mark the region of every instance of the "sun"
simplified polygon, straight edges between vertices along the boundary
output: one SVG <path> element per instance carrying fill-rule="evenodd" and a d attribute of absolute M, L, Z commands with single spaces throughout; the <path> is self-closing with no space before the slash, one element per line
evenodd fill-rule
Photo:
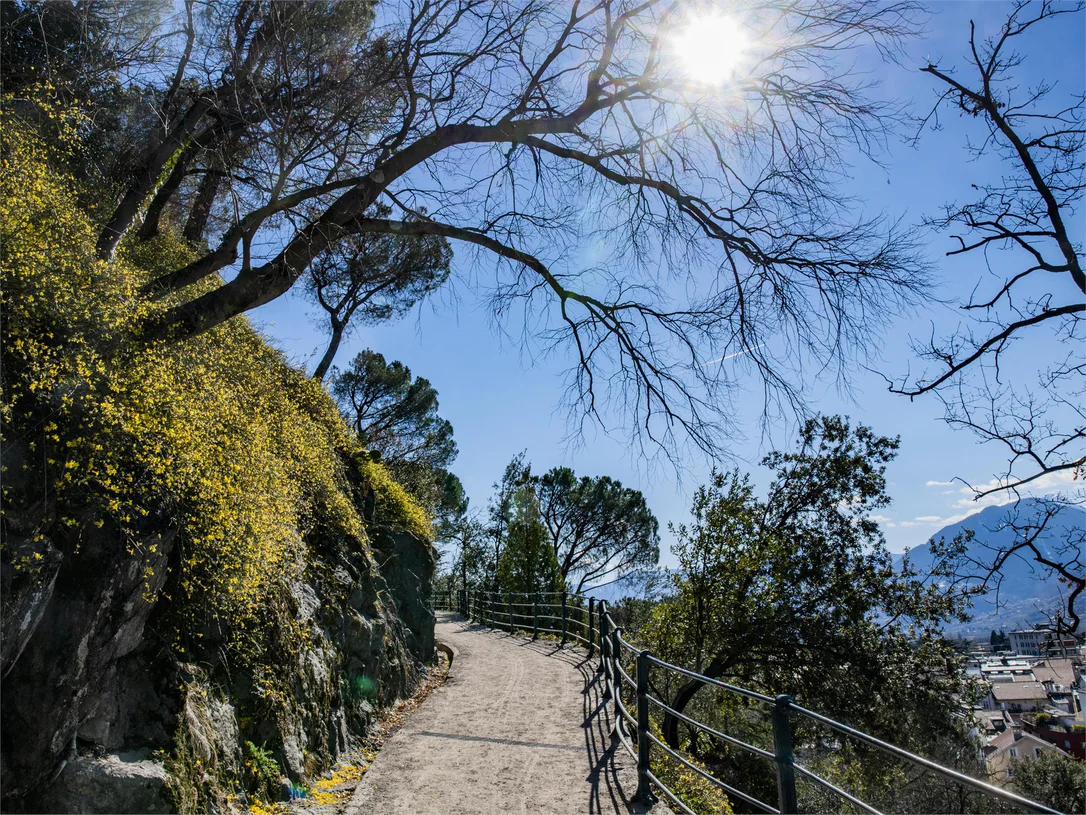
<path fill-rule="evenodd" d="M 676 31 L 672 41 L 672 47 L 690 79 L 700 83 L 720 85 L 732 76 L 749 42 L 735 19 L 721 14 L 693 17 L 681 28 Z"/>

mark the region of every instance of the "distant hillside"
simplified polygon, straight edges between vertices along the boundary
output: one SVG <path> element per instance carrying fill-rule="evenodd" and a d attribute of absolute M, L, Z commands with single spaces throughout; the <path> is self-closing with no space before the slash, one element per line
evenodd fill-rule
<path fill-rule="evenodd" d="M 986 635 L 994 628 L 1011 628 L 1044 618 L 1037 608 L 1049 605 L 1058 597 L 1060 586 L 1052 575 L 1046 575 L 1034 562 L 1016 554 L 1009 559 L 1003 570 L 1004 578 L 1000 587 L 997 609 L 995 592 L 976 600 L 973 622 L 951 630 L 956 633 Z M 974 530 L 975 537 L 968 551 L 978 560 L 990 560 L 989 549 L 1009 544 L 1014 538 L 1014 530 L 997 528 L 1016 509 L 1014 504 L 986 507 L 958 523 L 944 527 L 932 536 L 928 543 L 916 547 L 906 554 L 910 562 L 923 572 L 932 569 L 934 558 L 930 545 L 930 540 L 951 540 L 966 529 Z M 1045 552 L 1064 539 L 1067 533 L 1086 527 L 1086 511 L 1078 507 L 1070 507 L 1051 521 L 1039 543 Z M 1031 512 L 1034 499 L 1025 499 L 1017 505 L 1022 518 Z"/>
<path fill-rule="evenodd" d="M 616 603 L 627 597 L 642 599 L 652 595 L 653 591 L 649 588 L 652 583 L 654 576 L 658 580 L 664 576 L 666 570 L 661 568 L 655 573 L 639 573 L 622 580 L 611 582 L 599 587 L 588 586 L 583 589 L 583 594 L 612 603 Z"/>
<path fill-rule="evenodd" d="M 969 623 L 948 628 L 951 633 L 986 638 L 993 628 L 1007 630 L 1044 619 L 1037 607 L 1050 606 L 1059 594 L 1059 584 L 1032 561 L 1016 554 L 1005 565 L 998 601 L 994 592 L 976 599 L 973 611 L 974 619 Z M 923 543 L 908 552 L 909 560 L 923 573 L 931 570 L 934 558 L 929 541 L 945 538 L 949 541 L 968 528 L 976 534 L 968 552 L 975 558 L 987 562 L 991 555 L 990 550 L 1013 541 L 1014 531 L 1009 529 L 999 530 L 999 526 L 1016 508 L 1011 502 L 1005 505 L 986 507 L 960 522 L 942 528 Z M 1068 533 L 1086 527 L 1086 509 L 1070 507 L 1049 523 L 1044 537 L 1038 542 L 1046 549 L 1065 539 Z M 597 588 L 587 587 L 583 593 L 614 603 L 625 597 L 646 597 L 648 577 L 641 575 Z M 1034 499 L 1025 499 L 1017 505 L 1021 517 L 1027 517 L 1033 509 Z M 895 555 L 895 562 L 900 565 L 905 555 Z"/>

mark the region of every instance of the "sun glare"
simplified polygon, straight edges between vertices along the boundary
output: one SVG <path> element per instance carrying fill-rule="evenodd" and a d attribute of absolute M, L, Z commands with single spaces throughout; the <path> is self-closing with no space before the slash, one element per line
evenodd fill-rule
<path fill-rule="evenodd" d="M 689 77 L 696 82 L 710 84 L 721 84 L 733 74 L 743 53 L 749 42 L 734 18 L 718 14 L 697 17 L 687 22 L 685 26 L 677 31 L 673 41 L 673 46 Z"/>

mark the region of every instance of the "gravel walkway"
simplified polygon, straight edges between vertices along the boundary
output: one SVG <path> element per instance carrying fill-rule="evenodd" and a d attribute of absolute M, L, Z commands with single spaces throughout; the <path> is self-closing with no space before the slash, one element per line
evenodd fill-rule
<path fill-rule="evenodd" d="M 637 786 L 633 762 L 620 747 L 616 754 L 608 735 L 611 725 L 593 660 L 588 662 L 586 650 L 492 631 L 449 613 L 438 613 L 437 639 L 451 646 L 457 653 L 446 684 L 432 693 L 410 720 L 385 744 L 346 808 L 348 815 L 458 815 L 475 814 L 574 815 L 647 811 L 630 801 Z M 653 813 L 666 811 L 658 804 Z"/>

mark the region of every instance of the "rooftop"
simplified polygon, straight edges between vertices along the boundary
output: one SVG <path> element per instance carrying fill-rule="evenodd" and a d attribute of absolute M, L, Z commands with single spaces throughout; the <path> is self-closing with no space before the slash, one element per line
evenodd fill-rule
<path fill-rule="evenodd" d="M 1033 673 L 1037 681 L 1042 682 L 1051 681 L 1067 687 L 1072 686 L 1075 682 L 1075 673 L 1070 659 L 1062 658 L 1052 658 L 1036 664 L 1033 668 Z"/>
<path fill-rule="evenodd" d="M 997 701 L 1015 701 L 1047 699 L 1047 694 L 1042 684 L 1036 681 L 1032 682 L 1018 682 L 994 684 L 990 690 Z"/>

